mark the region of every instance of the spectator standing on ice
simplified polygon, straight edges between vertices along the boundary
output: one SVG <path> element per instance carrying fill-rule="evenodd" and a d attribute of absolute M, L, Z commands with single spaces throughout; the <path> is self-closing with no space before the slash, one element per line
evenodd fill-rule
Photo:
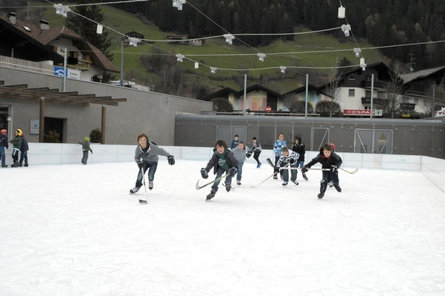
<path fill-rule="evenodd" d="M 7 133 L 7 130 L 5 129 L 1 129 L 0 132 L 0 151 L 1 165 L 3 168 L 7 167 L 6 162 L 6 157 L 5 150 L 9 148 Z"/>
<path fill-rule="evenodd" d="M 82 146 L 82 156 L 81 163 L 85 165 L 86 165 L 88 160 L 89 154 L 89 152 L 93 153 L 93 150 L 91 149 L 90 140 L 88 136 L 85 136 L 83 142 L 80 142 L 80 143 Z"/>

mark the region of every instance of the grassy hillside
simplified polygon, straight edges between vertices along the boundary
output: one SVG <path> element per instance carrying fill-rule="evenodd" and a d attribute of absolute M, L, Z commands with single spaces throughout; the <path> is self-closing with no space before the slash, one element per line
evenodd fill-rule
<path fill-rule="evenodd" d="M 295 40 L 291 42 L 276 41 L 268 46 L 254 49 L 244 46 L 228 46 L 222 38 L 209 40 L 203 46 L 177 45 L 165 43 L 146 44 L 135 47 L 125 47 L 124 52 L 124 59 L 125 79 L 135 79 L 139 83 L 151 86 L 157 86 L 163 84 L 163 77 L 158 73 L 148 71 L 141 62 L 141 56 L 146 55 L 151 56 L 155 52 L 162 52 L 174 56 L 177 52 L 186 55 L 213 54 L 217 53 L 226 54 L 254 54 L 258 52 L 289 52 L 355 48 L 356 44 L 350 41 L 342 43 L 337 39 L 329 35 L 320 34 L 296 35 Z M 286 66 L 301 66 L 316 67 L 335 66 L 344 56 L 354 64 L 360 63 L 352 51 L 346 52 L 337 52 L 310 54 L 296 54 L 267 56 L 264 62 L 260 62 L 256 56 L 206 57 L 193 57 L 193 59 L 214 67 L 235 68 L 254 68 Z M 208 67 L 193 68 L 193 64 L 186 60 L 178 65 L 184 70 L 182 79 L 184 87 L 181 91 L 182 95 L 194 96 L 191 89 L 192 85 L 200 84 L 210 91 L 223 87 L 242 88 L 242 82 L 245 71 L 219 71 L 215 74 L 211 74 Z M 289 69 L 286 74 L 282 74 L 277 70 L 249 71 L 248 76 L 249 84 L 260 83 L 277 91 L 284 92 L 303 85 L 305 73 L 310 73 L 310 82 L 317 85 L 328 81 L 328 71 L 298 69 Z M 104 24 L 124 33 L 135 31 L 143 34 L 146 39 L 164 39 L 168 33 L 160 31 L 156 26 L 143 22 L 134 15 L 112 7 L 103 6 L 105 18 Z M 113 62 L 119 70 L 120 67 L 121 55 L 120 43 L 121 37 L 113 32 L 109 32 L 113 42 L 111 50 L 113 57 Z M 47 9 L 44 13 L 44 17 L 50 22 L 51 26 L 58 26 L 63 25 L 65 19 L 55 14 L 55 9 Z M 364 51 L 364 55 L 368 64 L 382 59 L 378 51 Z M 359 43 L 359 47 L 370 46 L 365 43 Z"/>

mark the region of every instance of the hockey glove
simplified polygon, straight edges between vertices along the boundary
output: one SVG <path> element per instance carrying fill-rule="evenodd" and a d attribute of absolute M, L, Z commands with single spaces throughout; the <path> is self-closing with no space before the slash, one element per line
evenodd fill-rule
<path fill-rule="evenodd" d="M 308 171 L 309 167 L 305 166 L 302 168 L 302 173 L 304 174 Z"/>
<path fill-rule="evenodd" d="M 138 162 L 137 164 L 139 169 L 143 168 L 144 167 L 144 163 L 142 162 Z"/>
<path fill-rule="evenodd" d="M 208 178 L 208 174 L 206 170 L 204 169 L 206 168 L 201 168 L 201 170 L 200 170 L 202 178 L 207 179 Z"/>
<path fill-rule="evenodd" d="M 337 172 L 337 166 L 332 165 L 330 170 L 332 171 L 330 172 L 335 172 L 333 173 Z"/>
<path fill-rule="evenodd" d="M 237 168 L 233 167 L 229 169 L 229 173 L 231 177 L 234 177 L 237 173 Z"/>
<path fill-rule="evenodd" d="M 290 164 L 291 164 L 295 163 L 295 159 L 291 158 L 290 160 Z"/>
<path fill-rule="evenodd" d="M 169 165 L 174 165 L 175 164 L 175 160 L 173 155 L 170 155 L 167 157 Z"/>
<path fill-rule="evenodd" d="M 247 152 L 246 155 L 247 158 L 250 158 L 251 156 L 251 152 Z"/>

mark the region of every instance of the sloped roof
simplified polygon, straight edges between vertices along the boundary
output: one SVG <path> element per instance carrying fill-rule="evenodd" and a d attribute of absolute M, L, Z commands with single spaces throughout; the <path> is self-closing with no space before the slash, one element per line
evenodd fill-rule
<path fill-rule="evenodd" d="M 236 95 L 237 95 L 238 91 L 228 87 L 225 87 L 202 98 L 199 99 L 203 100 L 208 101 L 214 98 L 221 97 L 225 97 L 232 93 Z"/>
<path fill-rule="evenodd" d="M 442 67 L 431 68 L 413 72 L 405 74 L 401 74 L 400 76 L 403 80 L 405 85 L 406 84 L 417 80 L 423 79 L 435 74 L 439 74 L 439 76 L 442 76 L 445 72 L 445 66 L 440 66 Z M 444 73 L 437 73 L 441 71 Z M 440 83 L 441 78 L 441 77 L 440 77 L 439 81 Z"/>
<path fill-rule="evenodd" d="M 96 47 L 87 41 L 79 35 L 67 27 L 63 26 L 63 27 L 54 28 L 42 31 L 42 33 L 36 38 L 41 42 L 46 45 L 55 40 L 61 37 L 65 37 L 69 39 L 73 39 L 78 41 L 82 43 L 87 47 L 86 50 L 92 53 L 92 58 L 95 59 L 98 65 L 102 66 L 102 69 L 113 72 L 120 72 L 105 55 Z"/>
<path fill-rule="evenodd" d="M 298 93 L 305 92 L 306 88 L 306 86 L 304 85 L 302 86 L 291 90 L 282 94 L 284 96 L 285 96 L 292 93 Z M 315 91 L 320 92 L 319 88 L 314 85 L 309 83 L 308 85 L 308 89 L 311 90 Z"/>
<path fill-rule="evenodd" d="M 269 94 L 277 97 L 281 97 L 281 94 L 263 86 L 258 84 L 254 84 L 246 88 L 246 92 L 248 93 L 252 91 L 259 90 L 261 90 L 265 92 L 269 95 Z M 238 95 L 243 95 L 244 93 L 244 89 L 241 89 L 238 93 Z"/>
<path fill-rule="evenodd" d="M 17 19 L 16 24 L 12 24 L 9 19 L 5 17 L 0 15 L 0 26 L 5 28 L 14 34 L 15 34 L 28 41 L 35 46 L 44 52 L 56 62 L 63 62 L 63 57 L 55 52 L 50 48 L 38 40 L 38 36 L 41 31 L 39 27 L 33 24 L 29 24 Z"/>
<path fill-rule="evenodd" d="M 9 19 L 3 16 L 0 16 L 0 24 L 14 28 L 14 30 L 24 36 L 27 36 L 30 41 L 34 43 L 38 43 L 47 47 L 52 41 L 62 37 L 78 41 L 86 47 L 83 50 L 90 52 L 93 60 L 95 64 L 104 70 L 112 72 L 120 72 L 105 55 L 97 48 L 91 44 L 82 37 L 70 29 L 64 26 L 62 27 L 51 28 L 47 30 L 41 30 L 39 26 L 31 23 L 27 23 L 17 19 L 16 24 L 12 24 Z M 55 53 L 50 47 L 49 52 Z"/>

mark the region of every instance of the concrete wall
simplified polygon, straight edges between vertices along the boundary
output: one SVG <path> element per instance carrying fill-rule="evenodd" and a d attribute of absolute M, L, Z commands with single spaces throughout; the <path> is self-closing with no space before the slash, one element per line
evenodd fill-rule
<path fill-rule="evenodd" d="M 339 153 L 343 160 L 343 167 L 347 169 L 358 168 L 412 171 L 419 171 L 424 175 L 436 186 L 441 190 L 445 192 L 445 160 L 425 156 L 411 155 L 389 155 L 377 154 L 343 153 Z M 28 156 L 30 166 L 46 164 L 79 164 L 82 156 L 81 145 L 77 144 L 60 144 L 38 143 L 30 143 L 30 148 Z M 132 162 L 136 145 L 110 145 L 92 144 L 92 149 L 94 153 L 90 155 L 88 162 L 93 163 L 118 162 Z M 160 146 L 173 155 L 178 160 L 193 160 L 202 161 L 204 166 L 213 154 L 213 147 L 190 147 L 168 146 Z M 260 156 L 260 160 L 267 166 L 265 162 L 266 158 L 274 159 L 272 150 L 265 149 Z M 306 162 L 310 161 L 319 152 L 311 151 L 306 151 Z M 7 151 L 7 164 L 11 164 L 11 158 L 12 148 Z M 251 157 L 245 162 L 254 164 L 255 160 Z"/>
<path fill-rule="evenodd" d="M 81 94 L 94 94 L 98 96 L 111 96 L 115 98 L 126 98 L 128 102 L 120 102 L 118 107 L 106 106 L 106 129 L 105 140 L 107 144 L 129 144 L 136 143 L 136 136 L 144 131 L 150 139 L 162 145 L 173 145 L 175 132 L 175 117 L 177 113 L 198 113 L 212 110 L 212 103 L 194 99 L 164 94 L 114 86 L 99 83 L 67 79 L 66 91 L 77 91 Z M 66 118 L 66 137 L 63 142 L 70 143 L 75 143 L 79 141 L 92 130 L 101 127 L 101 105 L 92 104 L 88 107 L 75 107 L 68 105 L 53 104 L 47 103 L 45 109 L 45 117 Z M 8 130 L 23 129 L 30 142 L 38 142 L 38 135 L 30 135 L 30 120 L 39 119 L 39 103 L 20 100 L 12 98 L 10 99 L 0 99 L 0 105 L 11 107 L 13 118 Z M 5 81 L 5 85 L 22 84 L 27 83 L 29 88 L 45 87 L 62 89 L 62 78 L 38 73 L 34 73 L 21 70 L 0 67 L 0 80 Z"/>

